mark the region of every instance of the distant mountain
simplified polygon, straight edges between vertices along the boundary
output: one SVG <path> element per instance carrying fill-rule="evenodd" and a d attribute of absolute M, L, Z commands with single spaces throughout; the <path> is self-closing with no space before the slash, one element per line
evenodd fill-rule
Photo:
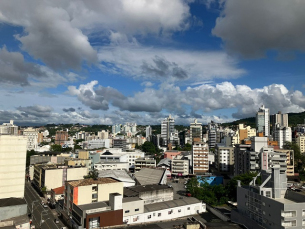
<path fill-rule="evenodd" d="M 305 110 L 304 112 L 296 113 L 288 113 L 288 122 L 289 126 L 295 126 L 298 124 L 304 124 L 305 122 Z M 241 123 L 243 123 L 246 125 L 251 125 L 249 126 L 254 127 L 256 126 L 255 119 L 257 118 L 253 117 L 248 117 L 250 118 L 246 118 L 242 119 L 227 123 L 223 123 L 222 125 L 227 126 L 237 125 Z"/>

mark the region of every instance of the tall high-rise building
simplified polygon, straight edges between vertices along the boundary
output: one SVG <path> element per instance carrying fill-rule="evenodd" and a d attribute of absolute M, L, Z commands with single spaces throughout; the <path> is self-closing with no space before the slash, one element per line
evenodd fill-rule
<path fill-rule="evenodd" d="M 208 161 L 209 148 L 207 144 L 202 142 L 194 142 L 192 150 L 193 158 L 193 173 L 196 174 L 203 174 L 209 171 L 209 159 Z"/>
<path fill-rule="evenodd" d="M 284 143 L 287 142 L 291 142 L 292 140 L 292 132 L 290 127 L 284 127 L 279 125 L 281 124 L 276 124 L 273 135 L 274 135 L 274 140 L 277 141 L 280 148 L 283 148 Z"/>
<path fill-rule="evenodd" d="M 151 126 L 147 126 L 146 129 L 146 137 L 145 135 L 146 139 L 148 139 L 149 142 L 151 140 L 152 130 Z"/>
<path fill-rule="evenodd" d="M 272 127 L 272 131 L 273 137 L 275 137 L 274 133 L 278 123 L 280 127 L 288 127 L 288 114 L 282 114 L 280 110 L 277 114 L 274 114 L 270 116 L 271 125 Z"/>
<path fill-rule="evenodd" d="M 27 141 L 27 137 L 23 136 L 4 135 L 0 135 L 0 199 L 13 197 L 16 198 L 24 198 L 25 176 L 26 159 Z"/>
<path fill-rule="evenodd" d="M 164 119 L 161 123 L 161 132 L 162 144 L 163 146 L 167 146 L 170 141 L 170 137 L 174 135 L 175 133 L 175 123 L 174 118 L 170 117 L 172 116 L 170 114 L 169 117 Z"/>
<path fill-rule="evenodd" d="M 190 138 L 193 143 L 194 141 L 194 139 L 199 139 L 196 141 L 202 141 L 202 123 L 198 123 L 196 118 L 194 121 L 195 122 L 190 124 Z"/>
<path fill-rule="evenodd" d="M 216 144 L 217 134 L 218 128 L 218 124 L 213 122 L 212 120 L 211 123 L 208 124 L 208 140 L 209 148 L 214 148 Z"/>
<path fill-rule="evenodd" d="M 61 145 L 59 144 L 64 144 L 65 141 L 68 141 L 68 132 L 66 131 L 56 131 L 55 140 L 55 144 Z"/>
<path fill-rule="evenodd" d="M 263 137 L 264 136 L 268 137 L 270 134 L 270 125 L 269 108 L 265 108 L 263 104 L 259 109 L 257 113 L 256 114 L 256 121 L 257 133 L 263 133 Z"/>

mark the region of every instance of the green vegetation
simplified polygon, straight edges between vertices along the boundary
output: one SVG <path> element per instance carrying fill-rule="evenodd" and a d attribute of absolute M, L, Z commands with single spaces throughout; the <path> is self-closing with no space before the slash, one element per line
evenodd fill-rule
<path fill-rule="evenodd" d="M 95 169 L 90 171 L 89 171 L 88 175 L 86 175 L 85 174 L 84 179 L 88 179 L 91 178 L 95 180 L 99 179 L 98 178 L 99 173 L 97 169 Z"/>
<path fill-rule="evenodd" d="M 192 196 L 210 205 L 216 206 L 225 204 L 229 200 L 236 201 L 237 191 L 237 180 L 240 180 L 242 185 L 248 185 L 253 179 L 258 174 L 254 173 L 247 173 L 235 177 L 229 181 L 226 185 L 215 185 L 211 186 L 203 179 L 201 184 L 195 177 L 191 178 L 186 185 L 188 190 Z M 261 182 L 260 177 L 258 177 L 255 184 L 260 184 Z"/>
<path fill-rule="evenodd" d="M 156 163 L 160 163 L 159 162 L 161 159 L 162 154 L 162 150 L 161 150 L 157 147 L 151 142 L 146 141 L 145 143 L 140 146 L 136 146 L 136 147 L 144 152 L 146 153 L 144 154 L 153 155 L 154 157 L 155 160 L 156 158 Z"/>

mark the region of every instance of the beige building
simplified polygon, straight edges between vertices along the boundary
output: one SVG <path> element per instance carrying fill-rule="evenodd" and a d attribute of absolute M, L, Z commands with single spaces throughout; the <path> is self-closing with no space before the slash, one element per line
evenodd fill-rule
<path fill-rule="evenodd" d="M 195 140 L 195 139 L 199 139 L 199 141 L 202 141 L 202 123 L 198 123 L 197 120 L 198 119 L 195 119 L 193 124 L 192 122 L 190 125 L 190 139 L 193 143 Z"/>
<path fill-rule="evenodd" d="M 41 188 L 46 187 L 47 191 L 60 187 L 64 185 L 66 180 L 67 181 L 83 179 L 83 175 L 84 176 L 88 174 L 88 168 L 84 167 L 71 167 L 60 165 L 49 163 L 51 164 L 35 164 L 34 167 L 34 177 L 33 182 L 37 187 Z"/>
<path fill-rule="evenodd" d="M 186 158 L 182 155 L 175 155 L 177 156 L 173 157 L 171 164 L 171 169 L 172 175 L 180 175 L 185 176 L 189 175 L 189 162 L 188 158 Z"/>
<path fill-rule="evenodd" d="M 0 135 L 0 199 L 13 197 L 18 198 L 23 198 L 24 196 L 25 175 L 26 159 L 26 154 L 27 138 L 23 136 L 5 135 Z"/>
<path fill-rule="evenodd" d="M 287 176 L 294 176 L 294 152 L 293 150 L 283 149 L 274 149 L 274 152 L 286 153 L 286 158 L 287 168 L 286 172 Z"/>
<path fill-rule="evenodd" d="M 27 142 L 27 150 L 35 150 L 37 148 L 38 144 L 38 131 L 35 129 L 31 127 L 27 128 L 23 130 L 23 135 L 27 137 L 28 141 Z"/>
<path fill-rule="evenodd" d="M 244 139 L 256 136 L 256 129 L 254 128 L 249 127 L 251 126 L 246 126 L 243 124 L 239 124 L 239 128 L 238 126 L 239 132 L 238 130 L 239 134 L 239 143 L 236 144 L 240 144 L 243 139 L 244 141 Z"/>
<path fill-rule="evenodd" d="M 202 174 L 208 172 L 209 168 L 208 153 L 209 155 L 209 148 L 207 144 L 202 142 L 195 142 L 193 146 L 192 152 L 193 154 L 193 173 L 196 174 Z"/>
<path fill-rule="evenodd" d="M 66 211 L 70 214 L 72 213 L 72 207 L 73 203 L 76 205 L 80 205 L 92 203 L 94 202 L 109 201 L 109 193 L 118 193 L 123 195 L 123 182 L 120 182 L 112 178 L 99 178 L 95 180 L 91 178 L 89 179 L 85 179 L 70 181 L 66 182 L 65 187 L 65 207 Z"/>
<path fill-rule="evenodd" d="M 305 135 L 300 135 L 295 139 L 297 140 L 295 140 L 297 144 L 300 148 L 300 152 L 303 153 L 305 153 Z"/>
<path fill-rule="evenodd" d="M 156 167 L 156 160 L 152 158 L 142 157 L 144 158 L 139 158 L 135 160 L 135 171 L 138 171 L 142 169 L 142 168 L 149 167 Z"/>

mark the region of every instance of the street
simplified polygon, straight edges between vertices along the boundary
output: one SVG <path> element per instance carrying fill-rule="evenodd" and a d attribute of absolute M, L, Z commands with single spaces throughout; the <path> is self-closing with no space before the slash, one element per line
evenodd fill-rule
<path fill-rule="evenodd" d="M 60 229 L 65 226 L 63 224 L 59 219 L 59 223 L 55 224 L 54 220 L 59 218 L 54 216 L 50 208 L 48 207 L 43 207 L 41 204 L 42 201 L 41 198 L 33 188 L 30 182 L 26 182 L 25 187 L 25 199 L 28 205 L 29 213 L 30 211 L 32 213 L 31 217 L 32 221 L 32 225 L 34 225 L 36 229 L 37 228 L 59 229 Z M 41 219 L 43 220 L 41 223 Z"/>

